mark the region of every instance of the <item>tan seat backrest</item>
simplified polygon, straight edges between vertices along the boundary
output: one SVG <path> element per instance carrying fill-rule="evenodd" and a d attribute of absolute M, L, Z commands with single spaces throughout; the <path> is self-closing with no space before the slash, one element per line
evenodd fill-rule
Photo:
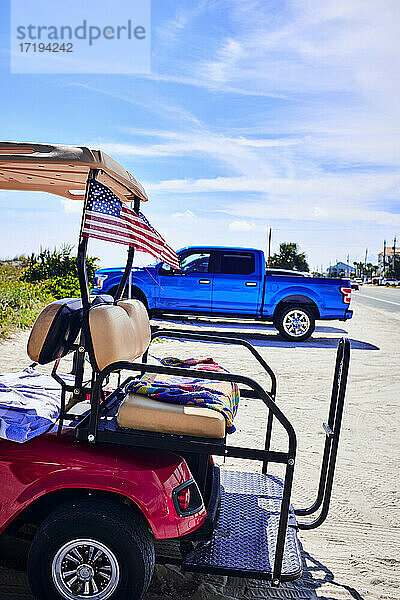
<path fill-rule="evenodd" d="M 146 309 L 140 301 L 136 300 L 119 301 L 118 305 L 98 305 L 89 310 L 89 324 L 95 360 L 100 371 L 111 363 L 119 361 L 134 361 L 143 354 L 149 345 L 151 336 L 149 320 Z"/>
<path fill-rule="evenodd" d="M 118 302 L 118 306 L 123 308 L 130 318 L 135 330 L 135 334 L 137 337 L 137 349 L 139 353 L 138 356 L 141 356 L 147 349 L 151 340 L 151 330 L 149 318 L 147 311 L 143 303 L 139 300 L 132 300 L 122 300 Z"/>
<path fill-rule="evenodd" d="M 32 328 L 28 342 L 27 351 L 29 357 L 35 362 L 42 364 L 47 364 L 64 356 L 74 349 L 74 344 L 82 326 L 82 302 L 80 298 L 69 298 L 57 300 L 45 307 L 38 316 Z"/>
<path fill-rule="evenodd" d="M 59 308 L 54 302 L 43 309 L 36 320 L 29 336 L 27 348 L 27 353 L 31 360 L 39 363 L 41 353 L 51 326 L 58 312 Z"/>

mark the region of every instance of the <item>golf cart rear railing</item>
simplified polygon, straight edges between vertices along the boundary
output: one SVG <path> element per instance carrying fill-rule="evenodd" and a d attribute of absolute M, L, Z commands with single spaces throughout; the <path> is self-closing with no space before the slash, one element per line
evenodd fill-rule
<path fill-rule="evenodd" d="M 322 424 L 326 436 L 320 472 L 320 479 L 316 499 L 310 507 L 293 511 L 298 516 L 309 516 L 314 514 L 322 507 L 320 514 L 316 519 L 310 522 L 298 522 L 299 529 L 314 529 L 323 523 L 328 515 L 336 463 L 344 405 L 349 365 L 350 357 L 350 341 L 346 338 L 341 338 L 338 344 L 329 411 L 328 420 Z M 166 330 L 158 329 L 152 336 L 152 341 L 159 338 L 186 339 L 217 343 L 240 345 L 248 349 L 271 378 L 271 388 L 269 392 L 265 392 L 270 400 L 276 401 L 276 390 L 277 386 L 276 377 L 270 366 L 264 360 L 251 344 L 244 340 L 228 338 L 218 334 L 214 335 L 205 335 L 183 330 Z M 265 441 L 265 452 L 270 451 L 274 414 L 273 410 L 268 409 L 267 423 Z M 259 396 L 246 389 L 240 389 L 241 397 L 259 398 Z M 268 467 L 268 457 L 264 456 L 262 467 L 262 472 L 266 475 Z M 143 363 L 147 360 L 147 351 L 143 357 Z"/>
<path fill-rule="evenodd" d="M 316 498 L 313 504 L 308 508 L 295 510 L 296 516 L 309 516 L 313 515 L 321 508 L 320 514 L 313 521 L 307 522 L 298 522 L 299 528 L 306 530 L 316 528 L 324 522 L 327 516 L 329 509 L 334 477 L 342 420 L 346 390 L 350 356 L 350 341 L 346 338 L 341 338 L 337 352 L 333 382 L 329 412 L 328 421 L 323 423 L 323 428 L 326 435 L 321 467 L 319 484 Z"/>

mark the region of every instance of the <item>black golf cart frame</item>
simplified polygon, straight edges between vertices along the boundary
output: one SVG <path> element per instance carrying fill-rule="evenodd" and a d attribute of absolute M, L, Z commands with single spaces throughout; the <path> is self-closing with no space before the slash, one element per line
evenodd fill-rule
<path fill-rule="evenodd" d="M 264 573 L 261 578 L 271 580 L 273 585 L 278 585 L 282 581 L 298 577 L 302 572 L 286 577 L 282 572 L 282 568 L 289 517 L 319 515 L 311 521 L 299 522 L 295 526 L 301 529 L 310 529 L 319 526 L 326 518 L 330 502 L 342 419 L 350 352 L 348 339 L 341 339 L 338 347 L 328 421 L 323 425 L 326 436 L 317 495 L 315 501 L 309 508 L 293 510 L 290 503 L 296 455 L 296 434 L 290 422 L 276 404 L 276 377 L 271 368 L 250 343 L 243 340 L 227 338 L 219 335 L 206 335 L 180 330 L 159 330 L 152 334 L 152 341 L 158 338 L 189 339 L 195 341 L 240 345 L 247 349 L 263 368 L 272 383 L 268 392 L 260 384 L 246 376 L 223 372 L 205 372 L 201 370 L 151 364 L 147 363 L 147 350 L 140 362 L 118 361 L 99 371 L 96 367 L 88 322 L 89 311 L 91 304 L 86 266 L 88 238 L 81 235 L 78 248 L 78 270 L 83 312 L 83 326 L 79 344 L 75 347 L 74 364 L 75 384 L 69 387 L 57 374 L 58 361 L 54 367 L 53 375 L 62 386 L 62 402 L 59 426 L 60 433 L 66 416 L 66 393 L 71 391 L 76 401 L 82 400 L 86 394 L 90 392 L 91 410 L 79 419 L 75 429 L 76 439 L 94 444 L 99 443 L 146 447 L 167 450 L 183 456 L 198 456 L 197 482 L 199 489 L 205 495 L 211 455 L 254 460 L 262 462 L 262 474 L 267 477 L 269 462 L 284 465 L 283 487 L 272 572 Z M 123 391 L 128 382 L 145 372 L 203 378 L 219 381 L 233 382 L 245 387 L 240 389 L 241 396 L 262 400 L 268 410 L 264 449 L 235 446 L 227 443 L 226 439 L 220 440 L 123 429 L 112 430 L 99 426 L 106 417 L 108 408 Z M 116 304 L 123 295 L 133 263 L 134 249 L 130 247 L 122 279 L 114 298 L 104 297 L 97 300 Z M 273 427 L 277 421 L 287 434 L 287 452 L 270 450 Z M 106 396 L 103 387 L 112 373 L 119 373 L 119 382 L 117 388 Z M 84 365 L 87 352 L 92 368 L 92 377 L 90 384 L 84 384 Z M 92 168 L 88 177 L 82 219 L 82 224 L 87 204 L 90 180 L 96 179 L 98 171 Z M 136 377 L 130 376 L 121 383 L 121 373 L 123 372 L 137 372 Z M 133 202 L 135 212 L 139 213 L 140 199 L 135 196 Z M 234 571 L 234 575 L 248 575 L 248 571 L 241 573 Z M 209 568 L 206 572 L 220 572 Z"/>

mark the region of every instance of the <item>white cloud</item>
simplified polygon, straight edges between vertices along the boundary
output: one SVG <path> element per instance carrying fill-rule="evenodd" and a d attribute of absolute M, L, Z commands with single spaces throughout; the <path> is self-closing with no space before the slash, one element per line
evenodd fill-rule
<path fill-rule="evenodd" d="M 141 133 L 140 137 L 160 138 L 163 142 L 157 143 L 140 140 L 136 143 L 121 143 L 103 142 L 99 145 L 105 152 L 115 155 L 140 158 L 158 157 L 203 156 L 211 162 L 217 160 L 220 164 L 225 165 L 237 172 L 248 175 L 250 174 L 265 173 L 273 174 L 271 158 L 267 157 L 266 151 L 283 150 L 299 144 L 299 139 L 278 138 L 273 136 L 269 138 L 251 138 L 240 135 L 236 137 L 215 131 L 204 124 L 194 127 L 190 127 L 185 131 L 152 131 Z"/>
<path fill-rule="evenodd" d="M 353 173 L 346 175 L 320 174 L 316 176 L 304 177 L 274 177 L 254 178 L 246 176 L 222 177 L 190 179 L 192 178 L 164 180 L 159 183 L 146 183 L 146 189 L 153 193 L 157 192 L 180 193 L 237 192 L 256 192 L 265 194 L 265 199 L 289 197 L 299 200 L 309 198 L 315 200 L 319 198 L 333 202 L 338 197 L 353 199 L 372 199 L 381 191 L 399 196 L 400 174 L 386 173 L 376 174 L 367 174 Z"/>
<path fill-rule="evenodd" d="M 228 226 L 230 231 L 239 232 L 248 232 L 256 229 L 256 225 L 253 223 L 246 221 L 240 220 L 242 221 L 232 221 Z"/>
<path fill-rule="evenodd" d="M 398 0 L 327 0 L 323 3 L 290 1 L 278 8 L 273 3 L 259 2 L 233 3 L 231 14 L 232 21 L 237 23 L 236 36 L 230 34 L 220 41 L 213 58 L 199 61 L 197 75 L 204 85 L 211 87 L 240 87 L 251 92 L 279 93 L 283 94 L 331 91 L 372 92 L 379 97 L 382 87 L 398 86 L 396 73 L 397 63 L 386 59 L 398 52 L 398 22 L 400 11 Z M 279 13 L 279 18 L 274 19 L 273 8 Z"/>
<path fill-rule="evenodd" d="M 388 225 L 400 225 L 400 215 L 381 208 L 376 208 L 376 199 L 381 196 L 395 198 L 400 204 L 400 174 L 362 174 L 358 173 L 345 176 L 333 175 L 306 178 L 276 178 L 254 179 L 246 177 L 222 177 L 203 179 L 166 180 L 156 184 L 146 184 L 146 188 L 151 195 L 168 194 L 185 194 L 189 195 L 200 194 L 233 193 L 244 192 L 261 193 L 264 199 L 248 201 L 241 196 L 240 201 L 233 197 L 227 202 L 223 197 L 219 205 L 215 203 L 215 209 L 234 216 L 261 219 L 284 219 L 290 221 L 300 220 L 341 222 L 364 221 Z"/>
<path fill-rule="evenodd" d="M 185 210 L 184 212 L 179 212 L 175 213 L 172 215 L 172 219 L 182 221 L 190 222 L 194 222 L 199 220 L 199 218 L 193 211 L 189 210 Z"/>
<path fill-rule="evenodd" d="M 209 0 L 198 0 L 195 4 L 190 6 L 190 8 L 182 6 L 178 6 L 172 18 L 167 21 L 162 23 L 162 26 L 158 27 L 156 31 L 156 36 L 158 44 L 165 50 L 165 48 L 175 44 L 179 41 L 183 33 L 193 21 L 207 9 L 209 5 Z"/>

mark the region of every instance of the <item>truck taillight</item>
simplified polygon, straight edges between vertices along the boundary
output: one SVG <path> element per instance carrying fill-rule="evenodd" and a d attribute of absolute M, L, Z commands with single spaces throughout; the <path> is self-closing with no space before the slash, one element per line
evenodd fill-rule
<path fill-rule="evenodd" d="M 340 291 L 342 295 L 342 299 L 344 303 L 349 304 L 350 304 L 351 300 L 351 287 L 340 287 Z"/>

